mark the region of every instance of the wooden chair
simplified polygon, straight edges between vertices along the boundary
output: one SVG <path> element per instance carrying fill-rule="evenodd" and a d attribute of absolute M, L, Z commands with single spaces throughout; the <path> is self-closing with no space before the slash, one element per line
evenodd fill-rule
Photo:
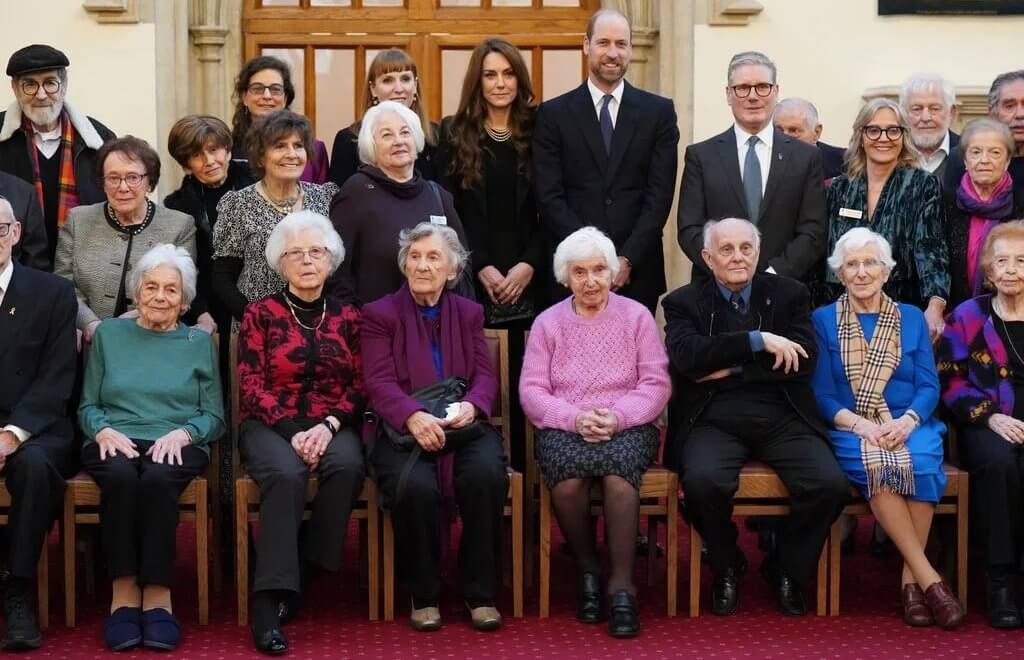
<path fill-rule="evenodd" d="M 249 545 L 250 523 L 259 521 L 260 494 L 258 484 L 246 474 L 240 465 L 238 446 L 239 424 L 239 392 L 237 374 L 237 334 L 231 334 L 230 342 L 232 435 L 237 477 L 234 483 L 237 617 L 238 626 L 248 623 L 249 584 Z M 365 538 L 369 600 L 369 620 L 374 621 L 379 618 L 379 511 L 377 503 L 376 487 L 373 481 L 367 478 L 364 482 L 362 491 L 351 513 L 351 518 L 361 520 L 361 538 Z M 310 474 L 306 495 L 307 505 L 302 519 L 309 519 L 312 513 L 310 505 L 318 492 L 318 477 Z"/>
<path fill-rule="evenodd" d="M 661 466 L 653 466 L 643 474 L 640 490 L 640 516 L 649 518 L 648 567 L 648 585 L 653 584 L 657 537 L 655 519 L 663 519 L 666 523 L 666 539 L 665 552 L 668 616 L 674 617 L 677 611 L 678 527 L 678 474 Z M 540 493 L 539 514 L 539 616 L 546 619 L 549 615 L 550 594 L 551 519 L 552 515 L 550 491 L 544 482 L 536 465 L 534 427 L 527 421 L 526 440 L 527 462 L 534 465 L 534 478 Z M 592 493 L 592 515 L 601 515 L 601 491 L 596 485 Z"/>
<path fill-rule="evenodd" d="M 734 497 L 733 516 L 772 516 L 789 514 L 789 494 L 782 481 L 773 469 L 760 462 L 749 462 L 741 469 L 738 489 Z M 690 528 L 689 562 L 690 598 L 690 617 L 698 617 L 700 612 L 701 556 L 702 540 L 695 527 L 691 523 Z M 829 542 L 827 538 L 819 558 L 817 570 L 816 609 L 817 616 L 824 616 L 826 612 L 827 566 L 829 547 Z"/>
<path fill-rule="evenodd" d="M 962 605 L 966 610 L 967 604 L 968 572 L 968 508 L 969 494 L 968 473 L 948 463 L 944 463 L 943 469 L 947 478 L 947 484 L 941 500 L 936 507 L 935 515 L 955 515 L 957 594 Z M 838 520 L 833 525 L 830 532 L 829 587 L 829 616 L 839 615 L 840 581 L 840 550 L 841 526 Z M 856 490 L 850 489 L 855 500 L 844 508 L 843 514 L 860 515 L 870 513 L 869 504 L 861 498 Z"/>
<path fill-rule="evenodd" d="M 44 630 L 49 627 L 49 588 L 48 571 L 49 567 L 48 556 L 48 538 L 43 542 L 37 567 L 37 595 L 38 617 L 40 628 Z M 11 495 L 2 481 L 0 481 L 0 525 L 6 525 L 9 519 L 11 504 Z"/>
<path fill-rule="evenodd" d="M 523 475 L 509 468 L 509 490 L 503 513 L 505 517 L 510 519 L 511 529 L 512 588 L 513 592 L 513 616 L 520 619 L 523 615 Z M 506 457 L 510 456 L 510 408 L 508 338 L 507 330 L 485 329 L 484 332 L 499 381 L 498 408 L 490 418 L 490 422 L 502 435 Z M 394 619 L 395 570 L 394 551 L 394 535 L 390 512 L 382 511 L 383 525 L 384 619 L 389 621 Z"/>

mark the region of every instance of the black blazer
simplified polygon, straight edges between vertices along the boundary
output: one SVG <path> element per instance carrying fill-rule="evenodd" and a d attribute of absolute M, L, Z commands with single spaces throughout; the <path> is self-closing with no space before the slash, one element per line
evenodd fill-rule
<path fill-rule="evenodd" d="M 824 254 L 827 230 L 822 159 L 819 149 L 775 129 L 769 173 L 757 223 L 762 235 L 758 271 L 772 267 L 777 274 L 798 279 L 804 278 Z M 701 256 L 703 245 L 703 226 L 707 221 L 733 217 L 750 219 L 740 174 L 735 133 L 732 127 L 706 141 L 687 146 L 678 207 L 678 243 L 693 265 L 692 281 L 703 281 L 711 275 Z"/>
<path fill-rule="evenodd" d="M 11 205 L 16 219 L 21 223 L 22 233 L 19 243 L 14 246 L 13 253 L 16 260 L 23 265 L 42 271 L 53 272 L 53 263 L 48 245 L 48 240 L 42 210 L 34 186 L 19 178 L 0 171 L 0 195 L 7 199 Z"/>
<path fill-rule="evenodd" d="M 796 412 L 826 439 L 827 431 L 820 418 L 810 383 L 818 353 L 812 320 L 809 293 L 804 285 L 790 278 L 761 273 L 754 276 L 750 301 L 751 313 L 759 315 L 761 330 L 782 336 L 798 343 L 807 351 L 809 359 L 801 359 L 797 371 L 786 374 L 781 370 L 773 370 L 774 357 L 766 352 L 753 353 L 747 332 L 725 332 L 723 319 L 726 303 L 712 278 L 682 287 L 667 295 L 662 301 L 666 322 L 666 343 L 673 383 L 673 397 L 669 405 L 669 426 L 664 463 L 669 466 L 678 465 L 680 449 L 698 417 L 719 389 L 716 381 L 697 383 L 698 379 L 722 368 L 742 367 L 740 378 L 747 383 L 779 383 Z"/>
<path fill-rule="evenodd" d="M 33 434 L 29 441 L 44 445 L 55 465 L 63 474 L 67 472 L 73 433 L 67 408 L 76 373 L 76 316 L 78 306 L 72 283 L 65 278 L 25 267 L 15 262 L 10 286 L 0 307 L 0 359 L 0 425 L 13 424 Z"/>
<path fill-rule="evenodd" d="M 829 180 L 843 174 L 846 149 L 827 144 L 819 141 L 815 144 L 821 153 L 824 179 Z"/>
<path fill-rule="evenodd" d="M 662 233 L 670 211 L 677 168 L 677 148 L 679 136 L 672 100 L 635 88 L 626 81 L 617 117 L 610 155 L 605 151 L 597 115 L 586 81 L 574 90 L 543 103 L 538 112 L 532 143 L 534 189 L 550 255 L 564 238 L 581 227 L 592 225 L 607 233 L 618 253 L 632 262 L 631 282 L 619 292 L 638 301 L 653 311 L 659 295 L 666 290 L 662 241 Z"/>

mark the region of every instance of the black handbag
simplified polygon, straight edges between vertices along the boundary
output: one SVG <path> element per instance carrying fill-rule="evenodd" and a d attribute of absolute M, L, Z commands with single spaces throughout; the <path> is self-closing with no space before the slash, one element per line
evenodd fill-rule
<path fill-rule="evenodd" d="M 520 320 L 533 318 L 535 314 L 535 306 L 532 298 L 528 297 L 524 294 L 517 302 L 506 304 L 493 303 L 489 301 L 485 302 L 485 320 L 488 325 L 498 325 L 515 321 Z"/>

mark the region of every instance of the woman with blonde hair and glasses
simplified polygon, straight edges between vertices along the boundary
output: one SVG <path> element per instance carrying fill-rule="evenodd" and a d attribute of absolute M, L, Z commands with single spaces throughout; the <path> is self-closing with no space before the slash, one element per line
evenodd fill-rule
<path fill-rule="evenodd" d="M 932 340 L 936 340 L 943 327 L 942 319 L 950 286 L 949 255 L 943 233 L 943 209 L 939 181 L 920 167 L 920 154 L 909 139 L 909 122 L 901 107 L 890 99 L 878 98 L 865 104 L 856 117 L 846 158 L 844 174 L 832 180 L 827 190 L 826 201 L 829 230 L 825 254 L 831 254 L 841 236 L 854 227 L 866 227 L 883 236 L 896 251 L 896 263 L 884 286 L 885 293 L 894 300 L 907 303 L 924 310 Z M 824 278 L 821 287 L 815 286 L 816 304 L 826 304 L 835 300 L 843 289 L 836 275 L 822 264 L 815 278 Z"/>
<path fill-rule="evenodd" d="M 424 179 L 435 180 L 438 173 L 435 167 L 436 127 L 430 122 L 416 64 L 409 54 L 400 49 L 393 48 L 379 52 L 372 61 L 368 70 L 364 93 L 363 114 L 372 107 L 384 101 L 396 101 L 408 108 L 418 116 L 424 133 L 424 147 L 416 163 L 416 169 Z M 355 173 L 363 162 L 360 157 L 357 143 L 363 119 L 359 119 L 350 126 L 341 130 L 336 134 L 332 148 L 330 168 L 328 178 L 340 187 Z"/>

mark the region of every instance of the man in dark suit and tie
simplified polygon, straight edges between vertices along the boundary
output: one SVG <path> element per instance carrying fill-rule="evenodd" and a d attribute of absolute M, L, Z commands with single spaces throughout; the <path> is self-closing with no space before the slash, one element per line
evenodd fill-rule
<path fill-rule="evenodd" d="M 799 279 L 804 278 L 823 257 L 827 230 L 821 154 L 817 148 L 775 130 L 771 122 L 779 91 L 774 63 L 761 52 L 745 52 L 734 55 L 728 67 L 726 96 L 735 120 L 734 126 L 717 136 L 687 147 L 678 208 L 678 243 L 693 264 L 692 281 L 705 281 L 710 273 L 701 256 L 703 226 L 707 221 L 733 217 L 749 219 L 759 228 L 762 236 L 760 259 L 756 269 Z"/>
<path fill-rule="evenodd" d="M 19 178 L 0 171 L 0 196 L 7 199 L 13 210 L 14 216 L 20 223 L 22 232 L 21 240 L 14 246 L 14 257 L 20 264 L 39 270 L 52 272 L 53 266 L 48 246 L 48 241 L 41 207 L 33 186 Z"/>
<path fill-rule="evenodd" d="M 678 131 L 673 101 L 636 88 L 624 80 L 631 56 L 631 27 L 624 15 L 612 10 L 600 10 L 591 17 L 583 44 L 589 70 L 588 80 L 577 88 L 542 104 L 537 114 L 532 143 L 533 178 L 540 216 L 551 250 L 567 236 L 586 225 L 596 226 L 612 238 L 622 266 L 612 289 L 645 305 L 653 312 L 659 296 L 666 290 L 662 241 L 663 228 L 669 214 L 677 168 Z M 558 298 L 565 297 L 565 290 L 555 290 Z M 550 271 L 547 279 L 555 287 Z"/>
<path fill-rule="evenodd" d="M 9 202 L 0 196 L 0 338 L 0 453 L 0 470 L 12 499 L 7 527 L 6 565 L 9 574 L 2 597 L 5 625 L 0 644 L 5 649 L 29 649 L 41 646 L 41 634 L 31 604 L 37 563 L 46 536 L 60 508 L 67 474 L 71 467 L 72 427 L 67 408 L 75 376 L 77 300 L 69 280 L 20 265 L 11 255 L 22 234 Z"/>

